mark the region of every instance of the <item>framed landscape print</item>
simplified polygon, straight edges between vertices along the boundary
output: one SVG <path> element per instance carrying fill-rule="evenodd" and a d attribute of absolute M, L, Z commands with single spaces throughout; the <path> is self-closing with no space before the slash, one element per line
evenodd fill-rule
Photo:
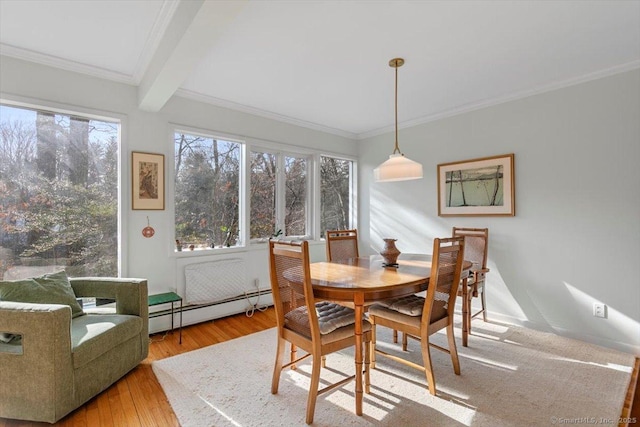
<path fill-rule="evenodd" d="M 507 154 L 498 156 L 448 163 L 438 164 L 438 216 L 515 216 L 514 158 L 514 154 Z"/>
<path fill-rule="evenodd" d="M 164 155 L 158 154 L 139 152 L 132 152 L 132 209 L 137 210 L 165 210 L 164 191 L 165 182 L 164 175 Z"/>

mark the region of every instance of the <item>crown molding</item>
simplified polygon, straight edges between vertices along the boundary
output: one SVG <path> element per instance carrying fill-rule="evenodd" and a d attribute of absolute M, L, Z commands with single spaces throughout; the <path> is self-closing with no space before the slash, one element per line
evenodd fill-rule
<path fill-rule="evenodd" d="M 444 111 L 431 115 L 398 123 L 398 129 L 404 129 L 458 115 L 476 110 L 501 104 L 556 90 L 572 86 L 640 68 L 640 60 L 637 60 L 595 72 L 531 89 L 514 93 L 504 96 L 481 101 L 456 108 Z M 395 127 L 392 125 L 355 135 L 357 140 L 361 140 L 395 131 Z"/>
<path fill-rule="evenodd" d="M 221 99 L 184 89 L 178 89 L 174 95 L 212 105 L 273 120 L 326 133 L 327 133 L 354 140 L 357 139 L 357 134 L 298 119 L 256 108 Z"/>
<path fill-rule="evenodd" d="M 159 15 L 153 30 L 153 34 L 145 44 L 144 53 L 139 59 L 136 72 L 133 76 L 80 63 L 5 44 L 0 43 L 0 55 L 6 56 L 121 83 L 137 86 L 145 72 L 151 57 L 162 37 L 170 19 L 175 10 L 175 2 L 166 0 Z M 489 107 L 572 86 L 640 68 L 640 60 L 634 61 L 580 76 L 499 97 L 472 103 L 430 115 L 398 123 L 398 129 L 404 129 Z M 355 133 L 310 122 L 194 92 L 186 89 L 178 89 L 174 95 L 193 100 L 257 116 L 354 140 L 361 140 L 388 133 L 393 132 L 395 127 L 391 125 L 361 133 Z"/>
<path fill-rule="evenodd" d="M 11 57 L 35 63 L 100 78 L 127 84 L 135 85 L 133 77 L 126 74 L 98 67 L 88 65 L 77 62 L 64 59 L 58 57 L 20 48 L 6 44 L 0 43 L 0 55 Z"/>

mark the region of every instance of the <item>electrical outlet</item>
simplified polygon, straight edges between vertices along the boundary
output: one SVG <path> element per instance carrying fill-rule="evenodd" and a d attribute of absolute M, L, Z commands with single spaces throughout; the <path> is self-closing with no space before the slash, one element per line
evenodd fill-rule
<path fill-rule="evenodd" d="M 601 318 L 606 318 L 606 305 L 602 303 L 594 303 L 593 306 L 593 316 Z"/>

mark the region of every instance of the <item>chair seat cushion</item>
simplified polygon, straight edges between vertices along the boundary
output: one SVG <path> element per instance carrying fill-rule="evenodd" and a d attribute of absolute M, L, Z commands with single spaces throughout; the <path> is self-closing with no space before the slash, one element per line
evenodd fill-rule
<path fill-rule="evenodd" d="M 406 296 L 379 301 L 369 307 L 368 311 L 370 315 L 379 315 L 397 320 L 403 317 L 415 318 L 418 325 L 424 308 L 425 298 L 415 295 Z M 431 309 L 431 323 L 447 316 L 447 311 L 448 305 L 446 299 L 447 295 L 440 292 L 436 292 L 436 298 Z M 402 320 L 405 324 L 408 320 Z"/>
<path fill-rule="evenodd" d="M 369 309 L 369 315 L 383 318 L 418 329 L 420 329 L 421 325 L 421 316 L 412 316 L 401 313 L 396 310 L 391 309 L 378 304 L 373 304 Z"/>
<path fill-rule="evenodd" d="M 316 304 L 316 311 L 321 335 L 327 335 L 340 328 L 354 324 L 355 318 L 355 313 L 353 309 L 329 302 L 323 301 Z M 307 307 L 303 306 L 291 311 L 285 315 L 285 326 L 308 337 L 311 335 Z"/>
<path fill-rule="evenodd" d="M 410 295 L 378 301 L 372 306 L 379 305 L 409 316 L 421 316 L 424 308 L 425 298 L 413 294 Z"/>
<path fill-rule="evenodd" d="M 117 314 L 86 314 L 72 320 L 71 331 L 71 339 L 74 369 L 84 366 L 101 355 L 106 351 L 140 334 L 143 326 L 143 320 L 140 316 Z"/>

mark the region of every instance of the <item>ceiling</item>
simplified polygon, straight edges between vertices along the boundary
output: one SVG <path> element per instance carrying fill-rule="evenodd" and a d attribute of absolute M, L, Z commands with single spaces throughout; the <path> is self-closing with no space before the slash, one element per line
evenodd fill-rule
<path fill-rule="evenodd" d="M 6 55 L 138 86 L 140 108 L 157 112 L 173 94 L 258 115 L 358 139 L 394 129 L 394 69 L 388 65 L 390 59 L 401 56 L 406 62 L 398 71 L 398 118 L 401 128 L 493 104 L 640 67 L 640 0 L 572 1 L 258 1 L 68 0 L 0 0 L 0 53 Z"/>

